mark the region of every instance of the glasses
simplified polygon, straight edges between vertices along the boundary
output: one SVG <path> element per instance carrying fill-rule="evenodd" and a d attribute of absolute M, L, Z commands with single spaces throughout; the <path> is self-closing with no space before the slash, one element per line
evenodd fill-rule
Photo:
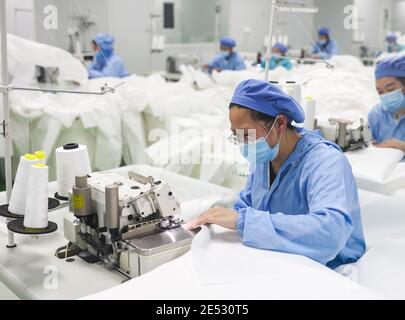
<path fill-rule="evenodd" d="M 248 135 L 244 137 L 244 130 L 238 130 L 236 131 L 240 131 L 240 135 L 239 132 L 236 134 L 232 133 L 227 139 L 230 143 L 232 143 L 236 145 L 243 144 L 251 144 L 255 143 L 256 139 L 256 137 L 262 133 L 271 123 L 275 124 L 276 119 L 274 119 L 266 124 L 256 135 L 256 129 L 248 129 Z M 272 125 L 272 127 L 267 134 L 265 138 L 266 140 L 273 127 Z"/>

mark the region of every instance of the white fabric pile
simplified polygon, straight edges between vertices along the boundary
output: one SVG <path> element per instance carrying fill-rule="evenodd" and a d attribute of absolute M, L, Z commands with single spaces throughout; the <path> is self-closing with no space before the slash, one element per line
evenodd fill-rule
<path fill-rule="evenodd" d="M 69 53 L 62 49 L 56 47 L 43 44 L 8 34 L 7 37 L 8 50 L 9 72 L 15 84 L 23 85 L 32 84 L 35 73 L 35 66 L 50 67 L 59 67 L 59 75 L 58 80 L 61 85 L 67 82 L 74 82 L 80 84 L 87 82 L 88 74 L 86 69 L 79 60 L 75 58 Z"/>
<path fill-rule="evenodd" d="M 359 150 L 347 152 L 345 154 L 351 165 L 358 187 L 367 190 L 384 193 L 388 194 L 397 189 L 405 187 L 405 162 L 399 162 L 404 158 L 405 153 L 397 149 L 385 148 L 379 148 L 371 146 L 367 148 Z"/>
<path fill-rule="evenodd" d="M 327 268 L 303 256 L 291 255 L 252 248 L 241 245 L 239 237 L 235 231 L 230 231 L 214 225 L 210 227 L 204 226 L 194 239 L 191 251 L 177 259 L 165 264 L 146 274 L 105 291 L 85 298 L 86 299 L 375 299 L 382 298 L 379 294 L 350 280 Z"/>

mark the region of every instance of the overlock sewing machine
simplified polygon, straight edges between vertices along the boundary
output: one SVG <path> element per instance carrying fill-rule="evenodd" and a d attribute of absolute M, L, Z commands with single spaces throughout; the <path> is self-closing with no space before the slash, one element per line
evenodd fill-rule
<path fill-rule="evenodd" d="M 367 147 L 368 143 L 372 140 L 372 136 L 370 131 L 368 127 L 363 118 L 361 118 L 358 125 L 354 125 L 354 122 L 348 120 L 335 118 L 329 118 L 329 126 L 316 126 L 320 131 L 323 137 L 334 142 L 340 146 L 343 151 L 347 151 L 359 149 Z"/>
<path fill-rule="evenodd" d="M 168 184 L 160 180 L 155 181 L 152 177 L 146 177 L 130 171 L 127 177 L 113 173 L 95 173 L 90 176 L 77 176 L 69 198 L 70 214 L 64 218 L 64 235 L 70 241 L 64 252 L 59 248 L 56 256 L 65 257 L 77 255 L 90 263 L 102 262 L 106 267 L 117 270 L 132 278 L 140 275 L 153 269 L 162 264 L 180 256 L 190 249 L 193 233 L 184 229 L 180 225 L 180 206 Z"/>

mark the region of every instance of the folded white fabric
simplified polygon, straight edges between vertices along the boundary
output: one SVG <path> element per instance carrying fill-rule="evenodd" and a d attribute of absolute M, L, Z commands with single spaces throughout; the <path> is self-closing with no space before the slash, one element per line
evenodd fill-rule
<path fill-rule="evenodd" d="M 373 291 L 358 284 L 319 264 L 304 257 L 245 247 L 238 241 L 236 232 L 227 230 L 216 226 L 210 231 L 206 226 L 194 239 L 191 251 L 180 257 L 157 268 L 146 274 L 103 292 L 90 296 L 84 299 L 229 299 L 233 300 L 240 299 L 378 299 L 383 298 Z"/>
<path fill-rule="evenodd" d="M 357 273 L 357 282 L 362 285 L 370 288 L 382 294 L 386 297 L 392 299 L 405 299 L 405 238 L 400 239 L 387 239 L 371 247 L 357 263 L 355 264 L 353 273 Z"/>
<path fill-rule="evenodd" d="M 378 148 L 371 146 L 367 148 L 359 150 L 347 152 L 345 154 L 349 161 L 352 167 L 353 173 L 360 188 L 372 191 L 381 191 L 381 186 L 393 184 L 398 184 L 398 180 L 401 175 L 405 178 L 405 170 L 397 170 L 399 163 L 404 156 L 405 153 L 397 149 L 385 148 Z"/>

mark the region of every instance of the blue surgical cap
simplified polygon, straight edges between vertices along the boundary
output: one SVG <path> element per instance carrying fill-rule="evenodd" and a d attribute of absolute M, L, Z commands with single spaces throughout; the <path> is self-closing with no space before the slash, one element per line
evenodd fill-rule
<path fill-rule="evenodd" d="M 319 36 L 329 36 L 330 34 L 330 32 L 328 28 L 322 27 L 324 28 L 320 28 L 318 32 Z"/>
<path fill-rule="evenodd" d="M 384 77 L 405 77 L 405 56 L 396 56 L 398 57 L 393 57 L 387 58 L 379 62 L 376 67 L 375 74 L 375 78 L 378 79 Z"/>
<path fill-rule="evenodd" d="M 397 36 L 394 34 L 390 34 L 386 36 L 386 41 L 389 42 L 396 42 L 397 40 Z"/>
<path fill-rule="evenodd" d="M 276 86 L 265 81 L 259 80 L 251 79 L 242 81 L 237 87 L 231 100 L 231 105 L 236 104 L 250 109 L 255 110 L 270 116 L 275 117 L 281 114 L 288 118 L 289 122 L 294 121 L 300 123 L 304 122 L 305 115 L 301 107 L 293 98 L 282 91 Z"/>
<path fill-rule="evenodd" d="M 236 46 L 236 41 L 232 38 L 228 37 L 224 37 L 220 39 L 220 45 L 228 48 L 232 48 Z"/>
<path fill-rule="evenodd" d="M 108 34 L 105 33 L 101 33 L 97 35 L 94 40 L 101 50 L 113 50 L 115 41 L 114 37 Z"/>
<path fill-rule="evenodd" d="M 288 47 L 285 45 L 281 43 L 278 43 L 274 44 L 272 48 L 277 49 L 282 53 L 284 54 L 288 51 Z"/>

